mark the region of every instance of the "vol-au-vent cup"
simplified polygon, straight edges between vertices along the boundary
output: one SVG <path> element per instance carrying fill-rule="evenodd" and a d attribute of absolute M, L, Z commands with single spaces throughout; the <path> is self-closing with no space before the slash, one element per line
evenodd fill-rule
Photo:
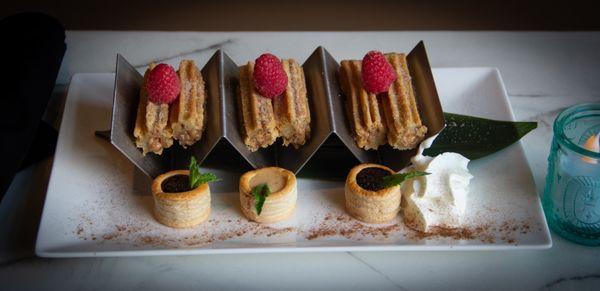
<path fill-rule="evenodd" d="M 154 200 L 154 216 L 160 223 L 170 227 L 179 228 L 186 228 L 195 226 L 205 221 L 209 218 L 211 209 L 211 200 L 210 189 L 208 183 L 202 184 L 194 189 L 190 189 L 189 184 L 189 170 L 174 170 L 161 175 L 154 179 L 152 186 L 152 192 Z"/>
<path fill-rule="evenodd" d="M 383 177 L 394 174 L 394 171 L 387 167 L 376 164 L 361 164 L 352 168 L 347 177 L 345 187 L 345 200 L 347 212 L 354 218 L 367 223 L 385 223 L 395 218 L 400 209 L 401 193 L 399 185 L 386 188 L 383 185 Z"/>
<path fill-rule="evenodd" d="M 297 198 L 297 183 L 295 175 L 290 171 L 277 167 L 267 167 L 247 172 L 241 176 L 239 187 L 241 209 L 244 215 L 249 219 L 257 222 L 266 223 L 272 223 L 281 221 L 287 219 L 295 210 Z M 271 193 L 267 196 L 262 207 L 259 215 L 256 208 L 256 200 L 252 191 L 255 187 L 263 184 L 267 185 Z"/>
<path fill-rule="evenodd" d="M 560 113 L 554 123 L 553 129 L 554 135 L 548 161 L 548 169 L 544 194 L 542 200 L 546 217 L 552 230 L 566 239 L 582 244 L 596 246 L 600 245 L 600 159 L 599 146 L 600 124 L 600 103 L 595 104 L 583 104 L 571 107 Z"/>

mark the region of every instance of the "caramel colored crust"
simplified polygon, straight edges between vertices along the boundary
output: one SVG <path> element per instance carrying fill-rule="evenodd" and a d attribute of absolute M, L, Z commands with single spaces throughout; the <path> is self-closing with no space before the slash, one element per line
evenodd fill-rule
<path fill-rule="evenodd" d="M 185 170 L 177 170 L 165 173 L 155 178 L 152 184 L 152 191 L 155 203 L 154 212 L 155 217 L 160 223 L 170 227 L 179 228 L 185 228 L 194 226 L 207 220 L 210 215 L 211 207 L 211 198 L 209 184 L 203 184 L 196 188 L 186 192 L 174 193 L 164 193 L 162 190 L 162 183 L 170 177 L 178 175 L 189 175 L 189 171 Z"/>
<path fill-rule="evenodd" d="M 387 95 L 382 98 L 385 119 L 388 131 L 387 136 L 388 144 L 393 147 L 401 150 L 414 148 L 424 139 L 427 129 L 422 123 L 419 114 L 412 84 L 406 60 L 406 54 L 389 53 L 385 56 L 396 72 L 398 77 L 390 87 Z"/>
<path fill-rule="evenodd" d="M 181 60 L 179 67 L 178 74 L 181 84 L 181 91 L 177 100 L 172 104 L 170 115 L 172 122 L 173 136 L 184 148 L 192 145 L 200 139 L 205 126 L 205 111 L 206 97 L 204 81 L 200 72 L 193 60 Z"/>
<path fill-rule="evenodd" d="M 274 143 L 279 134 L 276 125 L 275 117 L 272 104 L 271 99 L 261 96 L 255 89 L 252 80 L 254 65 L 253 61 L 240 68 L 240 91 L 238 95 L 240 112 L 241 113 L 243 138 L 244 142 L 250 151 L 255 151 L 261 147 L 267 147 Z"/>
<path fill-rule="evenodd" d="M 349 173 L 346 180 L 345 189 L 346 209 L 349 214 L 358 220 L 369 223 L 382 223 L 387 222 L 395 218 L 400 209 L 401 195 L 400 186 L 395 186 L 376 191 L 369 191 L 359 186 L 355 178 L 363 169 L 372 167 L 384 169 L 392 174 L 395 172 L 385 166 L 374 164 L 360 164 L 352 169 Z"/>
<path fill-rule="evenodd" d="M 285 92 L 279 97 L 273 100 L 274 111 L 276 120 L 277 129 L 283 140 L 283 146 L 293 145 L 296 148 L 304 144 L 310 138 L 310 124 L 311 118 L 308 103 L 305 76 L 302 68 L 294 59 L 282 60 L 283 67 L 288 77 L 288 83 Z"/>
<path fill-rule="evenodd" d="M 169 115 L 169 104 L 157 104 L 149 101 L 146 89 L 146 84 L 149 72 L 155 67 L 155 63 L 150 65 L 144 76 L 144 81 L 140 90 L 140 100 L 138 106 L 134 135 L 136 146 L 142 149 L 144 156 L 150 151 L 161 156 L 163 149 L 168 148 L 173 144 L 173 135 Z"/>
<path fill-rule="evenodd" d="M 248 219 L 258 222 L 265 223 L 272 223 L 281 221 L 287 219 L 295 210 L 297 198 L 297 184 L 296 179 L 293 173 L 285 169 L 274 167 L 269 167 L 247 172 L 241 176 L 239 187 L 241 210 Z M 257 214 L 255 207 L 255 200 L 252 191 L 251 181 L 255 176 L 267 170 L 269 175 L 281 175 L 286 181 L 284 187 L 278 191 L 270 194 L 265 201 L 260 215 Z"/>
<path fill-rule="evenodd" d="M 341 62 L 339 75 L 340 77 L 341 88 L 346 97 L 345 103 L 347 116 L 356 142 L 359 147 L 365 149 L 378 149 L 379 146 L 386 143 L 386 134 L 387 130 L 385 126 L 383 114 L 380 103 L 376 95 L 368 93 L 362 86 L 361 75 L 361 61 L 355 60 L 345 60 Z"/>

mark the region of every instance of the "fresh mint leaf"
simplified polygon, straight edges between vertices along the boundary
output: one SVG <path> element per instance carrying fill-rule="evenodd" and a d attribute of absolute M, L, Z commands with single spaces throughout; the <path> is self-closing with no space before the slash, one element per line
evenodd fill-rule
<path fill-rule="evenodd" d="M 211 182 L 219 181 L 221 180 L 217 178 L 215 174 L 209 173 L 201 173 L 197 181 L 197 185 L 196 187 L 203 184 Z"/>
<path fill-rule="evenodd" d="M 260 184 L 256 186 L 252 189 L 252 193 L 254 197 L 255 201 L 255 208 L 257 212 L 258 215 L 260 215 L 262 211 L 263 206 L 266 200 L 266 199 L 271 193 L 270 189 L 266 183 L 262 184 Z"/>
<path fill-rule="evenodd" d="M 190 189 L 194 189 L 203 184 L 220 180 L 214 174 L 210 173 L 201 173 L 199 165 L 197 163 L 196 159 L 192 156 L 190 161 L 189 170 L 189 175 Z"/>
<path fill-rule="evenodd" d="M 394 174 L 387 176 L 383 178 L 383 183 L 385 188 L 393 187 L 394 186 L 399 185 L 406 180 L 421 176 L 428 175 L 431 173 L 416 171 L 412 171 L 414 172 L 402 173 Z"/>

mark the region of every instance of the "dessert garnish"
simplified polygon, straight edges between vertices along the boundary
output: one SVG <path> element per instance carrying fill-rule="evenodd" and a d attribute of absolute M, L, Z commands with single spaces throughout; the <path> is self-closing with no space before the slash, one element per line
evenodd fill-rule
<path fill-rule="evenodd" d="M 201 173 L 200 168 L 196 161 L 195 157 L 191 157 L 189 167 L 189 175 L 178 175 L 172 176 L 167 179 L 162 183 L 162 187 L 164 191 L 168 193 L 172 193 L 185 192 L 196 188 L 205 183 L 220 181 L 215 174 L 211 173 Z"/>
<path fill-rule="evenodd" d="M 369 52 L 362 62 L 357 60 L 343 60 L 340 65 L 340 84 L 345 96 L 346 116 L 350 120 L 351 131 L 358 146 L 364 149 L 376 149 L 386 143 L 396 149 L 402 150 L 415 148 L 424 137 L 427 131 L 420 118 L 405 54 L 395 53 L 382 54 L 378 52 Z"/>
<path fill-rule="evenodd" d="M 310 136 L 310 124 L 311 118 L 308 103 L 305 76 L 302 68 L 295 60 L 289 59 L 281 61 L 271 54 L 263 54 L 256 60 L 256 64 L 250 61 L 244 66 L 240 67 L 240 79 L 238 105 L 242 129 L 242 135 L 244 142 L 251 152 L 272 145 L 278 137 L 282 138 L 284 146 L 292 145 L 296 148 L 306 143 Z"/>
<path fill-rule="evenodd" d="M 181 87 L 179 78 L 172 66 L 162 63 L 155 66 L 150 72 L 148 77 L 148 81 L 145 85 L 148 93 L 148 97 L 151 102 L 159 104 L 170 104 L 178 97 Z"/>
<path fill-rule="evenodd" d="M 430 146 L 437 136 L 433 136 L 422 142 L 416 155 L 411 159 L 412 165 L 401 172 L 418 171 L 432 173 L 419 179 L 415 179 L 402 184 L 402 205 L 404 221 L 410 227 L 426 233 L 433 227 L 460 227 L 463 222 L 464 215 L 467 210 L 468 191 L 469 183 L 473 176 L 469 172 L 467 167 L 469 159 L 457 153 L 446 152 L 434 157 L 423 156 L 424 149 Z"/>
<path fill-rule="evenodd" d="M 190 161 L 189 170 L 176 170 L 165 173 L 157 177 L 152 184 L 152 192 L 154 199 L 154 214 L 157 221 L 169 227 L 182 228 L 194 226 L 208 219 L 211 209 L 210 200 L 211 202 L 209 182 L 218 181 L 214 174 L 206 173 L 200 173 L 196 160 L 193 156 Z"/>
<path fill-rule="evenodd" d="M 410 172 L 393 174 L 388 176 L 383 177 L 383 184 L 385 188 L 391 187 L 399 185 L 405 181 L 409 179 L 410 179 L 421 176 L 429 175 L 430 173 L 418 171 L 414 171 Z"/>
<path fill-rule="evenodd" d="M 178 140 L 179 144 L 185 148 L 194 144 L 201 138 L 206 122 L 206 94 L 204 81 L 202 75 L 193 60 L 182 60 L 179 65 L 178 76 L 181 83 L 179 97 L 171 104 L 170 111 L 171 127 L 173 131 L 173 138 Z"/>
<path fill-rule="evenodd" d="M 357 174 L 356 179 L 358 185 L 367 190 L 372 191 L 378 191 L 382 189 L 391 187 L 399 185 L 406 180 L 412 178 L 429 174 L 430 173 L 415 171 L 406 173 L 390 174 L 390 172 L 385 169 L 376 167 L 370 167 L 362 170 Z"/>
<path fill-rule="evenodd" d="M 446 152 L 455 152 L 460 154 L 471 160 L 481 158 L 494 153 L 516 142 L 529 132 L 537 127 L 537 122 L 522 122 L 500 121 L 471 116 L 449 113 L 444 113 L 446 123 L 446 127 L 438 136 L 430 147 L 425 149 L 423 154 L 429 156 L 434 156 Z"/>
<path fill-rule="evenodd" d="M 268 98 L 275 98 L 283 93 L 288 83 L 288 77 L 284 69 L 281 61 L 275 56 L 269 53 L 265 53 L 258 57 L 255 61 L 254 71 L 253 75 L 254 85 L 259 94 Z"/>
<path fill-rule="evenodd" d="M 265 201 L 270 194 L 271 192 L 268 186 L 269 185 L 265 183 L 255 186 L 252 190 L 252 194 L 254 195 L 256 212 L 259 216 L 261 214 L 263 205 L 264 205 Z"/>
<path fill-rule="evenodd" d="M 363 57 L 361 69 L 362 83 L 366 91 L 370 93 L 377 94 L 387 92 L 391 84 L 396 80 L 397 76 L 395 70 L 382 53 L 378 51 L 370 51 Z"/>
<path fill-rule="evenodd" d="M 249 219 L 257 222 L 266 223 L 278 222 L 287 218 L 292 214 L 295 208 L 297 199 L 297 184 L 296 179 L 293 173 L 285 169 L 276 167 L 267 167 L 247 172 L 241 176 L 239 187 L 241 209 L 244 215 Z"/>
<path fill-rule="evenodd" d="M 195 157 L 192 156 L 190 160 L 189 171 L 189 188 L 193 189 L 203 184 L 211 182 L 220 181 L 213 173 L 201 173 L 200 168 L 196 161 Z"/>

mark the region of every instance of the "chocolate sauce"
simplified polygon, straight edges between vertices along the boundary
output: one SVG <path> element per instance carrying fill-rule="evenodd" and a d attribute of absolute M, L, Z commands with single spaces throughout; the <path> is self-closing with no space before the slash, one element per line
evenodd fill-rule
<path fill-rule="evenodd" d="M 392 174 L 388 170 L 376 167 L 370 167 L 361 170 L 356 177 L 357 184 L 361 187 L 367 190 L 372 191 L 378 191 L 385 188 L 383 182 L 383 178 Z"/>
<path fill-rule="evenodd" d="M 175 193 L 186 192 L 191 190 L 189 183 L 189 176 L 185 175 L 175 175 L 168 178 L 162 182 L 161 187 L 163 192 L 168 193 Z"/>

